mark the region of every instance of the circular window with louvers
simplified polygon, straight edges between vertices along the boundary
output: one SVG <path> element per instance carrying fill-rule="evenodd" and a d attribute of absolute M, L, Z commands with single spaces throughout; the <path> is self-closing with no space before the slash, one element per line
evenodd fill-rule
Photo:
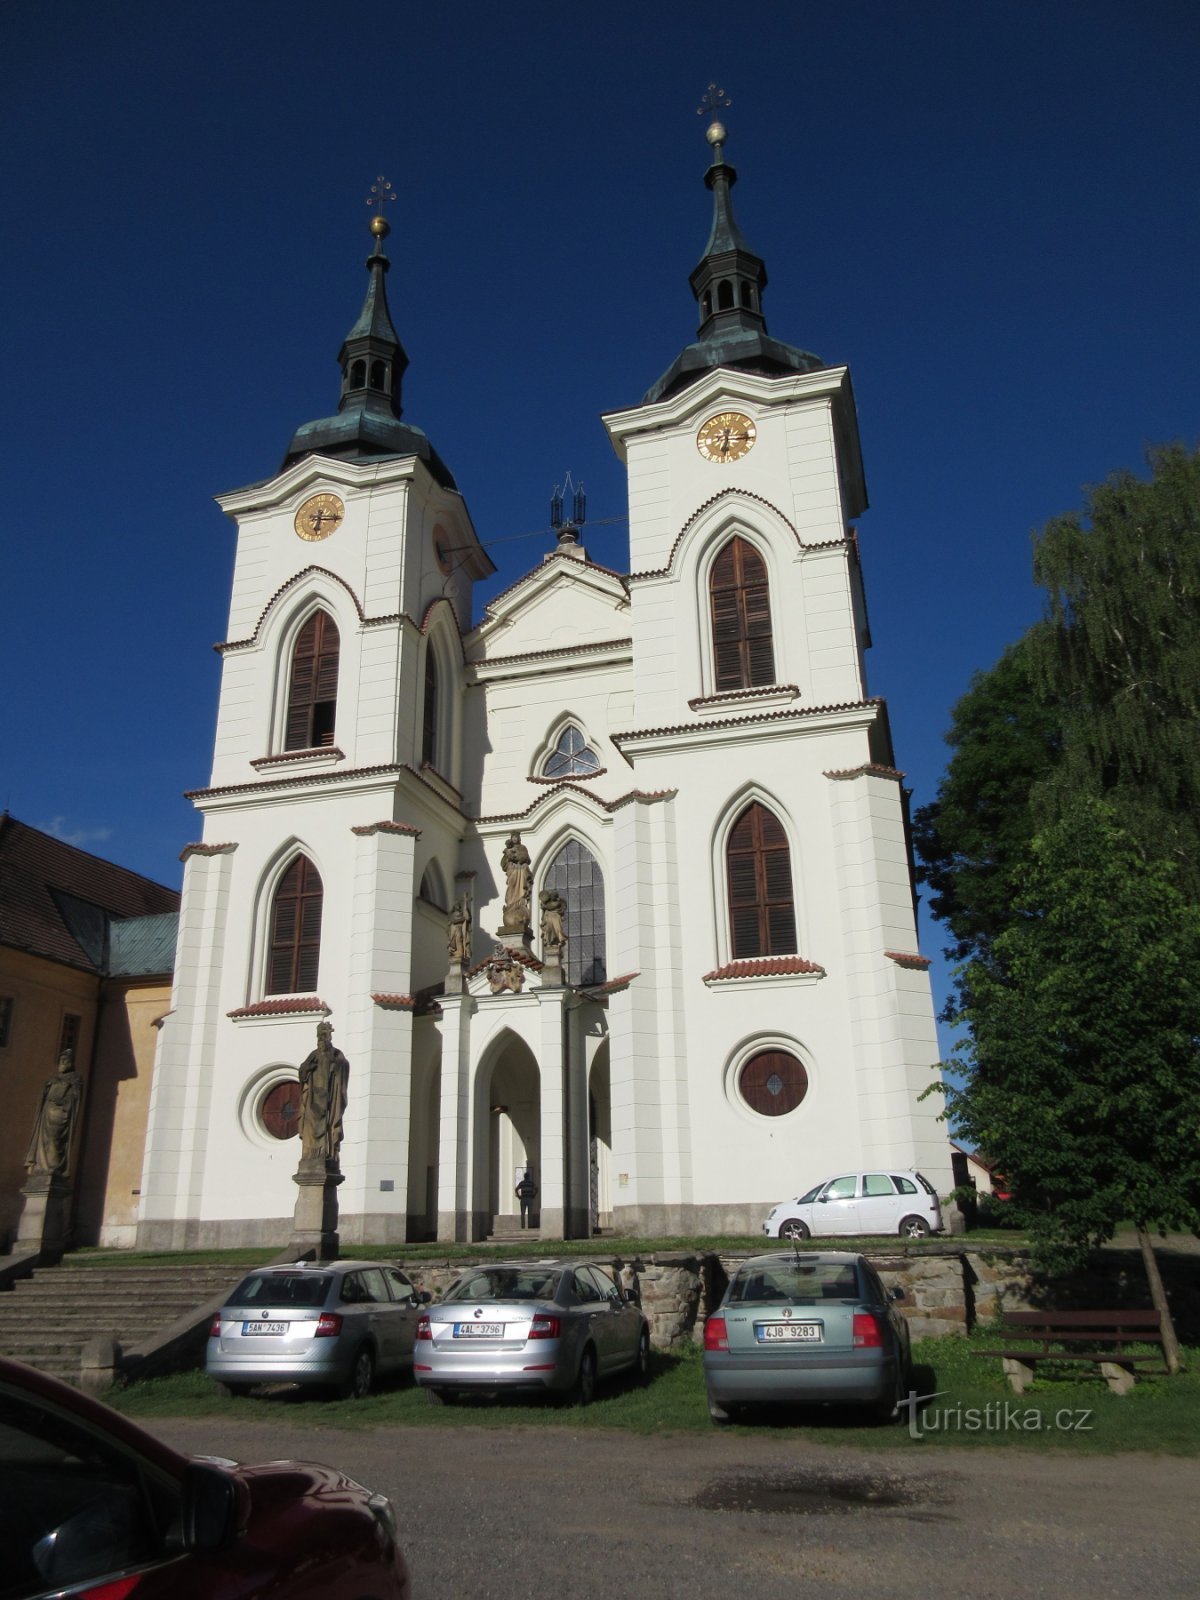
<path fill-rule="evenodd" d="M 753 1111 L 766 1116 L 782 1116 L 796 1109 L 805 1098 L 808 1088 L 807 1072 L 801 1062 L 790 1054 L 780 1051 L 764 1051 L 753 1056 L 742 1066 L 738 1079 L 738 1087 L 743 1100 Z"/>
<path fill-rule="evenodd" d="M 278 1083 L 263 1097 L 259 1113 L 262 1127 L 277 1140 L 288 1140 L 299 1132 L 300 1107 L 300 1085 L 298 1081 L 291 1080 Z"/>

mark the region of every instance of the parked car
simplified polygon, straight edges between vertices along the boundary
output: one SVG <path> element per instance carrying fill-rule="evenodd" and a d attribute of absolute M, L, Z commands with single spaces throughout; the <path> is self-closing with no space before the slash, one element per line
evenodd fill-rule
<path fill-rule="evenodd" d="M 368 1395 L 377 1376 L 411 1371 L 420 1308 L 431 1300 L 428 1293 L 418 1291 L 398 1268 L 380 1262 L 345 1260 L 330 1264 L 298 1263 L 257 1269 L 246 1276 L 211 1324 L 206 1357 L 206 1371 L 232 1395 L 241 1395 L 260 1382 L 291 1382 L 328 1389 L 346 1399 Z"/>
<path fill-rule="evenodd" d="M 262 1467 L 180 1455 L 111 1409 L 55 1379 L 0 1357 L 0 1547 L 4 1555 L 4 1600 L 69 1595 L 80 1600 L 250 1600 L 312 1600 L 409 1600 L 410 1581 L 390 1502 L 329 1467 L 295 1461 L 276 1461 Z"/>
<path fill-rule="evenodd" d="M 895 1417 L 911 1386 L 910 1330 L 895 1304 L 904 1291 L 886 1292 L 876 1272 L 862 1256 L 846 1252 L 777 1252 L 748 1259 L 738 1268 L 719 1307 L 706 1323 L 703 1360 L 710 1416 L 715 1423 L 729 1423 L 743 1405 L 767 1403 L 850 1403 L 867 1407 L 879 1418 Z"/>
<path fill-rule="evenodd" d="M 845 1174 L 824 1180 L 797 1197 L 780 1203 L 770 1212 L 763 1225 L 765 1235 L 799 1241 L 812 1237 L 893 1234 L 915 1238 L 942 1231 L 943 1221 L 938 1195 L 921 1172 L 889 1169 Z"/>
<path fill-rule="evenodd" d="M 598 1379 L 630 1368 L 644 1381 L 649 1369 L 649 1323 L 634 1299 L 599 1265 L 571 1260 L 546 1260 L 533 1262 L 506 1262 L 471 1268 L 451 1284 L 440 1302 L 430 1306 L 420 1319 L 413 1373 L 434 1404 L 457 1399 L 460 1394 L 523 1391 L 564 1393 L 583 1406 L 590 1402 Z"/>

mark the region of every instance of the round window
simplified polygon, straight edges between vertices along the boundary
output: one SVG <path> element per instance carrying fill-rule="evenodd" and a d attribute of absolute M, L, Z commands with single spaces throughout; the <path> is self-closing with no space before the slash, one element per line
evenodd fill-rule
<path fill-rule="evenodd" d="M 295 1136 L 299 1130 L 300 1106 L 300 1084 L 295 1079 L 278 1083 L 266 1094 L 261 1103 L 259 1113 L 262 1126 L 275 1138 L 285 1140 Z"/>
<path fill-rule="evenodd" d="M 789 1113 L 801 1104 L 807 1092 L 808 1080 L 804 1066 L 796 1057 L 781 1051 L 765 1051 L 752 1056 L 742 1067 L 738 1077 L 738 1088 L 745 1103 L 754 1111 L 765 1116 L 780 1116 Z"/>

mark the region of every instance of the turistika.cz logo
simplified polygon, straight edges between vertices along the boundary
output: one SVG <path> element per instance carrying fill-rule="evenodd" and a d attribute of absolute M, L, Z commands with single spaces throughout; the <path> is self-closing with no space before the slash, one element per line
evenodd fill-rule
<path fill-rule="evenodd" d="M 922 1395 L 910 1390 L 907 1399 L 901 1402 L 901 1409 L 907 1411 L 910 1437 L 919 1440 L 932 1433 L 1025 1432 L 1091 1432 L 1093 1412 L 1092 1408 L 1062 1408 L 1051 1413 L 1010 1402 L 990 1402 L 980 1408 L 957 1405 L 938 1407 L 926 1404 L 951 1393 L 943 1390 Z"/>

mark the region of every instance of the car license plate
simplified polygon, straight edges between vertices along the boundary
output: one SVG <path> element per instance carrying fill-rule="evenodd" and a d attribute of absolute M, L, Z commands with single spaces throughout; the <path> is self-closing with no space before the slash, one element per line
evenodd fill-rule
<path fill-rule="evenodd" d="M 777 1323 L 757 1324 L 755 1328 L 756 1338 L 761 1342 L 773 1342 L 818 1341 L 823 1337 L 821 1324 L 813 1322 L 779 1322 Z"/>
<path fill-rule="evenodd" d="M 257 1322 L 243 1322 L 242 1330 L 243 1336 L 283 1336 L 286 1332 L 289 1325 L 285 1322 L 261 1321 Z"/>
<path fill-rule="evenodd" d="M 454 1323 L 453 1337 L 458 1338 L 468 1338 L 503 1337 L 504 1323 L 482 1322 Z"/>

